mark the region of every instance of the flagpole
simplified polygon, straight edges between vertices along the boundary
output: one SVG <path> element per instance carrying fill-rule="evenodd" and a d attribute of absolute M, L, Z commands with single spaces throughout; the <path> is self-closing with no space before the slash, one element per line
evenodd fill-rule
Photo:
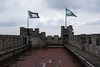
<path fill-rule="evenodd" d="M 29 28 L 29 15 L 27 15 L 27 28 Z M 29 13 L 28 12 L 28 14 L 29 14 Z"/>
<path fill-rule="evenodd" d="M 29 36 L 29 11 L 28 9 L 27 20 L 27 36 Z"/>
<path fill-rule="evenodd" d="M 66 10 L 67 8 L 65 6 L 65 29 L 67 29 L 67 19 L 66 12 L 67 14 Z"/>

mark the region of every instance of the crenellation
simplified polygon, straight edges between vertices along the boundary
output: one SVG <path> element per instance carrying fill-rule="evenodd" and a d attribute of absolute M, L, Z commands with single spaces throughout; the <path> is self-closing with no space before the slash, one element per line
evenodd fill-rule
<path fill-rule="evenodd" d="M 61 38 L 63 41 L 64 30 L 64 26 L 61 26 Z"/>
<path fill-rule="evenodd" d="M 23 31 L 23 29 L 21 29 L 23 32 L 21 32 L 21 34 L 24 34 L 24 33 L 29 33 L 29 36 L 28 35 L 25 35 L 23 37 L 26 37 L 27 40 L 27 44 L 28 42 L 31 42 L 31 45 L 35 47 L 36 43 L 38 43 L 38 45 L 37 46 L 39 45 L 39 46 L 41 46 L 40 43 L 37 42 L 40 41 L 43 45 L 42 46 L 46 44 L 62 44 L 63 42 L 62 42 L 62 39 L 60 39 L 58 35 L 56 35 L 53 37 L 51 35 L 46 37 L 46 33 L 44 32 L 39 33 L 39 28 L 35 28 L 34 32 L 33 29 L 29 29 L 29 31 L 27 32 L 26 31 Z M 24 29 L 27 29 L 27 28 L 24 28 Z M 37 41 L 37 40 L 39 40 Z M 35 38 L 36 37 L 36 38 Z M 24 39 L 25 40 L 25 39 Z M 35 40 L 36 39 L 36 40 Z M 34 41 L 33 41 L 34 40 Z M 25 43 L 25 42 L 24 42 Z M 35 43 L 35 44 L 34 44 Z"/>
<path fill-rule="evenodd" d="M 27 29 L 23 27 L 20 27 L 20 35 L 23 36 L 27 36 Z"/>
<path fill-rule="evenodd" d="M 68 28 L 63 30 L 62 28 L 62 34 L 64 34 L 60 36 L 65 37 L 63 40 L 65 44 L 66 42 L 80 49 L 81 50 L 83 50 L 91 53 L 95 55 L 100 57 L 100 34 L 88 34 L 74 35 L 74 34 L 72 26 L 71 25 L 67 27 Z"/>
<path fill-rule="evenodd" d="M 50 35 L 48 36 L 47 36 L 46 40 L 47 44 L 63 44 L 63 40 L 57 35 L 54 35 L 54 37 Z"/>
<path fill-rule="evenodd" d="M 39 28 L 35 28 L 35 33 L 34 31 L 35 35 L 34 33 L 35 36 L 39 36 Z"/>
<path fill-rule="evenodd" d="M 59 36 L 58 35 L 54 35 L 54 40 L 58 40 L 57 41 L 59 40 Z"/>
<path fill-rule="evenodd" d="M 34 36 L 32 35 L 33 33 L 33 29 L 31 28 L 29 29 L 27 29 L 27 36 Z"/>
<path fill-rule="evenodd" d="M 12 56 L 29 48 L 29 47 L 34 48 L 41 48 L 47 45 L 47 44 L 51 44 L 54 45 L 54 44 L 58 45 L 61 44 L 59 45 L 63 44 L 63 40 L 57 35 L 53 36 L 55 37 L 49 36 L 46 37 L 46 33 L 44 32 L 39 33 L 39 28 L 35 28 L 35 30 L 31 29 L 33 28 L 28 28 L 20 27 L 20 35 L 0 35 L 0 50 L 3 51 L 1 50 L 5 51 L 6 55 L 5 53 L 2 59 L 1 57 L 0 59 L 0 61 L 7 58 L 8 57 Z M 4 54 L 1 53 L 0 52 L 0 56 L 2 56 Z M 7 53 L 6 49 L 10 49 L 9 50 Z"/>
<path fill-rule="evenodd" d="M 46 34 L 45 32 L 41 32 L 40 35 L 40 39 L 41 37 L 44 41 L 46 37 L 45 38 Z"/>
<path fill-rule="evenodd" d="M 50 34 L 48 37 L 47 35 L 46 41 L 47 43 L 52 44 L 53 40 L 52 36 Z"/>
<path fill-rule="evenodd" d="M 35 28 L 35 30 L 31 29 L 33 28 L 28 28 L 20 27 L 20 35 L 0 35 L 0 50 L 4 50 L 6 49 L 15 47 L 25 45 L 29 45 L 34 48 L 34 47 L 41 48 L 49 44 L 50 45 L 55 45 L 53 44 L 57 45 L 61 45 L 65 43 L 69 43 L 69 44 L 74 46 L 81 50 L 86 51 L 100 57 L 100 34 L 88 34 L 74 35 L 74 33 L 73 29 L 71 25 L 69 25 L 66 30 L 64 26 L 61 26 L 61 37 L 57 36 L 59 35 L 53 35 L 55 36 L 48 35 L 46 38 L 46 33 L 44 32 L 39 33 L 39 28 Z M 23 50 L 24 49 L 20 49 L 15 53 L 17 53 Z"/>

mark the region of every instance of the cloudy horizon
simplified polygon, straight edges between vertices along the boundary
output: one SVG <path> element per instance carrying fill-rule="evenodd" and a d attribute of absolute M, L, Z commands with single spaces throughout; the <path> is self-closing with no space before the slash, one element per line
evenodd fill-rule
<path fill-rule="evenodd" d="M 39 28 L 40 30 L 40 32 L 46 32 L 47 35 L 60 35 L 60 30 L 61 26 L 64 26 L 65 22 L 64 24 L 65 18 L 65 7 L 66 7 L 72 11 L 76 16 L 77 14 L 77 18 L 75 17 L 68 17 L 67 19 L 67 23 L 68 21 L 67 25 L 72 25 L 75 33 L 76 35 L 81 34 L 96 34 L 100 33 L 100 10 L 99 6 L 100 2 L 99 0 L 95 1 L 97 0 L 8 0 L 10 1 L 6 0 L 0 0 L 0 19 L 1 17 L 0 22 L 0 34 L 11 34 L 9 35 L 15 34 L 13 35 L 18 35 L 20 31 L 20 27 L 27 27 L 27 20 L 28 10 L 32 11 L 33 12 L 38 12 L 40 17 L 39 19 L 30 19 L 30 28 Z"/>

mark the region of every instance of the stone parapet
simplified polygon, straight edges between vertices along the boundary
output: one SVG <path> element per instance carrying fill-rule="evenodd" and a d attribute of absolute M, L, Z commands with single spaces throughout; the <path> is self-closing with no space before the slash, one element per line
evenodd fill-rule
<path fill-rule="evenodd" d="M 14 47 L 19 45 L 23 45 L 23 38 L 21 36 L 17 35 L 0 35 L 0 50 L 5 49 L 12 47 Z"/>
<path fill-rule="evenodd" d="M 74 35 L 74 34 L 72 26 L 71 25 L 67 27 L 67 29 L 62 28 L 62 35 L 61 35 L 63 38 L 64 43 L 68 43 L 80 49 L 81 50 L 83 50 L 91 53 L 95 55 L 100 57 L 100 34 L 88 34 Z"/>
<path fill-rule="evenodd" d="M 47 36 L 46 40 L 47 44 L 63 44 L 63 42 L 61 38 L 57 35 L 54 35 L 54 37 L 50 36 Z"/>

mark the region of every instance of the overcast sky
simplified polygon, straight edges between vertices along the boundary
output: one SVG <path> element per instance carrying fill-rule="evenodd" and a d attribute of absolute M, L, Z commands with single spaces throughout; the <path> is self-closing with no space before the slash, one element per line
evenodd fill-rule
<path fill-rule="evenodd" d="M 40 28 L 40 32 L 46 32 L 47 35 L 60 35 L 60 30 L 61 26 L 64 26 L 65 22 L 64 24 L 65 18 L 65 7 L 66 7 L 72 11 L 76 16 L 77 14 L 77 18 L 75 17 L 68 17 L 67 20 L 68 24 L 66 25 L 73 25 L 74 30 L 75 34 L 93 34 L 100 33 L 100 0 L 0 0 L 0 34 L 8 34 L 12 35 L 13 34 L 19 34 L 20 28 L 21 27 L 27 27 L 27 20 L 28 10 L 35 12 L 38 12 L 40 17 L 39 19 L 30 19 L 30 28 Z"/>

